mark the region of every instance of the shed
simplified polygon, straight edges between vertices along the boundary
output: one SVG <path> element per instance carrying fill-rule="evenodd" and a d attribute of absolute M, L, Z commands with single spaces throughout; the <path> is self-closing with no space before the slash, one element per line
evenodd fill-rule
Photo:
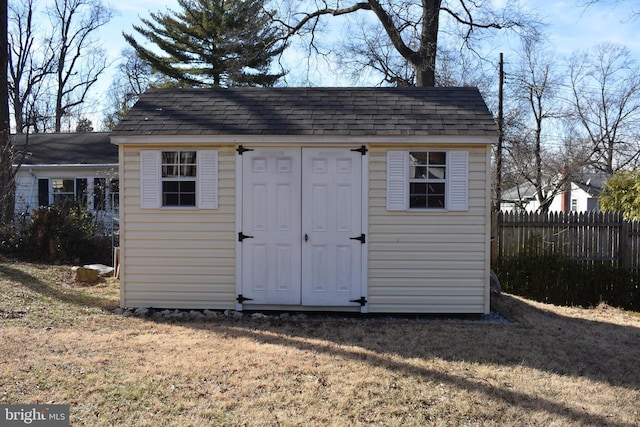
<path fill-rule="evenodd" d="M 477 88 L 230 88 L 226 89 L 153 89 L 145 92 L 112 134 L 112 143 L 119 145 L 121 226 L 121 306 L 196 309 L 356 311 L 374 313 L 489 313 L 491 144 L 497 141 L 497 127 Z"/>

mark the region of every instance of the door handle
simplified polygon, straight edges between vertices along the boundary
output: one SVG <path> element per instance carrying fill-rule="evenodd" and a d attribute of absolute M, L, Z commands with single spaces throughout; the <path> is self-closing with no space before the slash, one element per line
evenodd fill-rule
<path fill-rule="evenodd" d="M 305 242 L 307 242 L 309 237 L 307 233 L 305 233 L 304 238 Z"/>

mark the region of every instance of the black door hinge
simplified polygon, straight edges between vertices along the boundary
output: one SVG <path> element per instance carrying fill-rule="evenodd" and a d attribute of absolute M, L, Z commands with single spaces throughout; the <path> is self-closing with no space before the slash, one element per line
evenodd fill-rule
<path fill-rule="evenodd" d="M 366 305 L 367 301 L 365 297 L 363 296 L 358 299 L 352 300 L 349 301 L 351 302 L 360 304 L 360 306 L 362 306 Z"/>
<path fill-rule="evenodd" d="M 362 154 L 364 157 L 368 151 L 367 147 L 364 145 L 363 145 L 359 148 L 350 150 L 353 152 L 358 152 Z"/>
<path fill-rule="evenodd" d="M 242 232 L 239 232 L 238 234 L 238 238 L 241 243 L 244 239 L 250 238 L 254 238 L 255 237 L 250 235 L 246 235 Z"/>
<path fill-rule="evenodd" d="M 250 301 L 253 300 L 253 299 L 245 297 L 241 294 L 239 294 L 237 298 L 236 297 L 237 302 L 241 304 L 246 301 Z"/>
<path fill-rule="evenodd" d="M 366 237 L 364 233 L 357 237 L 353 237 L 349 239 L 352 240 L 359 240 L 361 243 L 362 244 L 366 243 Z"/>
<path fill-rule="evenodd" d="M 243 155 L 244 152 L 251 151 L 255 151 L 252 149 L 246 148 L 242 145 L 239 145 L 237 149 L 237 151 L 239 155 Z"/>

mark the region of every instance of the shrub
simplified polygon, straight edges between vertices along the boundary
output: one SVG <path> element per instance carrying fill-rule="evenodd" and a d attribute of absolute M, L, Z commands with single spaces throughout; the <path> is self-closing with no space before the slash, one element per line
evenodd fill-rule
<path fill-rule="evenodd" d="M 0 253 L 9 256 L 20 259 L 26 259 L 31 251 L 28 241 L 28 229 L 29 217 L 26 215 L 19 215 L 13 222 L 6 224 L 0 224 Z"/>
<path fill-rule="evenodd" d="M 22 260 L 72 263 L 81 262 L 96 262 L 109 263 L 111 259 L 111 237 L 97 233 L 95 222 L 92 214 L 86 207 L 77 205 L 55 205 L 41 207 L 33 211 L 31 216 L 17 220 L 13 223 L 5 226 L 0 231 L 0 250 L 3 254 L 15 257 Z"/>

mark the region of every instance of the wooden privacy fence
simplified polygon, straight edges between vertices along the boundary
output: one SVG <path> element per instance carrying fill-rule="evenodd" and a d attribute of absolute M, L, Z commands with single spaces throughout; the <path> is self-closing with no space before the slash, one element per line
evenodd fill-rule
<path fill-rule="evenodd" d="M 640 271 L 640 221 L 625 221 L 620 213 L 604 212 L 572 213 L 516 213 L 500 212 L 497 217 L 498 227 L 498 256 L 500 260 L 506 260 L 519 254 L 525 253 L 541 255 L 546 254 L 561 254 L 575 260 L 586 262 L 603 262 Z"/>

